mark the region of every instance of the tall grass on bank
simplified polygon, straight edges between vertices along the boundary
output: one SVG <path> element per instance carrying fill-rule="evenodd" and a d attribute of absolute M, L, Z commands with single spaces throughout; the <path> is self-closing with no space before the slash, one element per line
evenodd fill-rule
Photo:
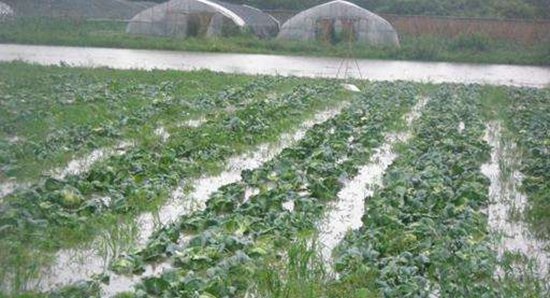
<path fill-rule="evenodd" d="M 349 55 L 348 45 L 344 43 L 334 45 L 320 42 L 284 41 L 274 39 L 262 40 L 246 34 L 236 36 L 211 39 L 199 38 L 184 39 L 167 37 L 137 36 L 125 34 L 126 23 L 118 21 L 90 21 L 74 19 L 21 18 L 0 25 L 0 43 L 10 43 L 124 48 L 191 51 L 306 55 L 342 57 Z M 497 39 L 486 35 L 473 33 L 459 35 L 455 37 L 444 37 L 433 35 L 401 35 L 401 48 L 389 48 L 355 45 L 353 49 L 354 55 L 358 58 L 408 60 L 509 64 L 550 65 L 550 41 L 541 41 L 532 45 L 528 45 L 504 39 Z"/>

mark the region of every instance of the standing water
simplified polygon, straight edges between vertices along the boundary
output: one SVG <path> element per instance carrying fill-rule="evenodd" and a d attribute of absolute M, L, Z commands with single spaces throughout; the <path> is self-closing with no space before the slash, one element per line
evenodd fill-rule
<path fill-rule="evenodd" d="M 393 151 L 395 144 L 399 142 L 406 142 L 411 136 L 410 130 L 404 133 L 390 133 L 386 135 L 384 144 L 374 150 L 374 153 L 370 159 L 369 163 L 361 168 L 355 178 L 345 185 L 343 189 L 338 193 L 337 201 L 331 203 L 327 209 L 329 211 L 322 220 L 319 227 L 319 236 L 322 258 L 328 264 L 332 264 L 332 259 L 331 255 L 333 250 L 344 237 L 349 230 L 361 228 L 362 224 L 361 219 L 364 213 L 365 207 L 365 198 L 373 196 L 375 187 L 382 186 L 382 179 L 386 170 L 393 162 L 397 156 Z M 413 108 L 410 112 L 403 117 L 408 128 L 419 118 L 424 107 L 428 103 L 428 98 L 422 98 Z"/>
<path fill-rule="evenodd" d="M 204 209 L 207 200 L 213 193 L 223 186 L 239 181 L 243 170 L 257 168 L 277 155 L 285 148 L 291 146 L 303 138 L 308 130 L 315 125 L 326 121 L 338 115 L 347 104 L 341 104 L 340 106 L 326 110 L 317 114 L 312 119 L 302 123 L 298 130 L 293 133 L 284 133 L 276 144 L 262 144 L 252 151 L 239 156 L 234 157 L 229 160 L 227 170 L 216 176 L 205 176 L 189 183 L 195 187 L 189 195 L 185 193 L 183 184 L 173 192 L 168 202 L 155 213 L 144 213 L 136 221 L 139 230 L 137 238 L 137 248 L 143 247 L 155 229 L 174 221 L 183 215 Z M 107 296 L 113 296 L 121 292 L 131 290 L 134 285 L 141 281 L 143 277 L 160 275 L 163 270 L 172 267 L 168 262 L 157 266 L 147 266 L 144 273 L 139 276 L 129 276 L 117 275 L 108 271 L 107 266 L 112 259 L 117 254 L 111 251 L 106 254 L 95 249 L 84 249 L 82 250 L 61 250 L 56 255 L 56 263 L 45 270 L 42 279 L 34 282 L 39 290 L 46 291 L 71 284 L 80 280 L 89 280 L 95 275 L 106 272 L 111 274 L 109 285 L 103 285 L 103 294 Z"/>
<path fill-rule="evenodd" d="M 545 243 L 532 235 L 525 222 L 517 218 L 513 218 L 513 213 L 521 213 L 526 206 L 527 202 L 526 196 L 519 191 L 524 176 L 518 170 L 518 157 L 516 145 L 502 138 L 502 129 L 499 123 L 492 122 L 488 124 L 484 139 L 492 148 L 490 163 L 482 165 L 481 172 L 491 180 L 489 195 L 491 202 L 487 210 L 488 219 L 490 227 L 494 232 L 503 235 L 495 248 L 500 259 L 507 252 L 515 252 L 534 260 L 542 277 L 548 274 L 549 256 L 545 251 Z"/>
<path fill-rule="evenodd" d="M 188 71 L 192 70 L 205 69 L 227 73 L 278 75 L 289 76 L 337 78 L 342 58 L 309 57 L 245 54 L 178 52 L 143 50 L 48 46 L 40 46 L 4 44 L 0 48 L 0 61 L 22 61 L 47 65 L 57 65 L 62 64 L 77 67 L 106 67 L 118 69 L 168 69 Z M 550 84 L 550 68 L 546 67 L 503 65 L 485 65 L 453 63 L 370 60 L 359 59 L 358 69 L 366 70 L 362 74 L 357 71 L 349 71 L 348 77 L 378 81 L 393 81 L 404 80 L 417 82 L 452 83 L 471 83 L 542 88 Z"/>

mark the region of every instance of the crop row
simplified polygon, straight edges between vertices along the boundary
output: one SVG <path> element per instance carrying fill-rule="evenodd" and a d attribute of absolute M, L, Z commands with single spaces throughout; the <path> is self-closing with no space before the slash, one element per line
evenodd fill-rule
<path fill-rule="evenodd" d="M 162 82 L 158 85 L 138 84 L 132 85 L 115 81 L 85 85 L 81 77 L 69 78 L 55 76 L 50 80 L 59 79 L 68 82 L 67 88 L 74 83 L 80 88 L 67 94 L 66 90 L 60 94 L 53 95 L 49 89 L 38 94 L 30 93 L 36 90 L 14 89 L 21 86 L 16 83 L 8 84 L 2 97 L 5 115 L 1 121 L 3 134 L 18 137 L 11 142 L 4 140 L 0 143 L 2 171 L 6 177 L 15 177 L 21 180 L 29 180 L 41 174 L 36 168 L 42 168 L 68 156 L 86 152 L 114 142 L 121 138 L 143 139 L 146 125 L 154 124 L 159 119 L 177 119 L 181 121 L 193 115 L 200 115 L 230 106 L 243 106 L 283 81 L 279 78 L 262 77 L 247 84 L 227 88 L 217 93 L 211 90 L 192 96 L 180 96 L 178 87 L 182 82 Z M 48 100 L 47 95 L 71 101 L 66 103 Z M 20 101 L 32 103 L 32 105 L 21 107 Z M 41 126 L 34 131 L 27 131 L 37 126 Z"/>
<path fill-rule="evenodd" d="M 443 86 L 428 106 L 423 117 L 415 130 L 415 137 L 400 153 L 399 157 L 385 175 L 383 188 L 366 200 L 366 213 L 363 218 L 363 227 L 350 234 L 338 249 L 336 268 L 342 275 L 341 282 L 375 296 L 396 297 L 408 296 L 491 297 L 502 297 L 504 285 L 497 283 L 494 274 L 497 264 L 491 241 L 484 209 L 489 204 L 487 180 L 479 169 L 489 156 L 490 148 L 482 139 L 484 127 L 480 105 L 480 88 L 475 86 L 451 87 Z"/>
<path fill-rule="evenodd" d="M 338 116 L 324 123 L 314 126 L 297 145 L 283 150 L 280 155 L 255 170 L 242 172 L 242 181 L 225 186 L 211 196 L 204 210 L 183 216 L 180 220 L 157 231 L 143 250 L 114 262 L 112 268 L 120 273 L 127 274 L 140 273 L 147 263 L 152 263 L 167 259 L 174 264 L 174 270 L 159 277 L 146 278 L 139 287 L 138 295 L 158 295 L 189 296 L 196 292 L 218 296 L 242 294 L 250 287 L 258 261 L 283 252 L 287 244 L 305 233 L 313 233 L 328 201 L 335 199 L 345 180 L 356 175 L 358 168 L 369 159 L 373 149 L 383 143 L 385 131 L 399 122 L 400 116 L 416 102 L 420 93 L 416 85 L 400 83 L 375 85 L 366 91 Z M 245 193 L 254 189 L 257 193 L 248 198 Z M 293 204 L 293 212 L 283 208 L 287 204 Z M 182 237 L 191 239 L 182 243 L 178 241 Z"/>
<path fill-rule="evenodd" d="M 122 156 L 114 156 L 93 166 L 90 171 L 79 176 L 69 176 L 60 180 L 50 178 L 27 190 L 19 192 L 5 198 L 0 215 L 0 244 L 12 253 L 3 256 L 3 263 L 10 264 L 11 260 L 17 258 L 28 245 L 32 243 L 32 249 L 40 248 L 50 250 L 88 239 L 101 231 L 101 224 L 108 226 L 119 220 L 116 214 L 133 215 L 159 204 L 166 199 L 168 192 L 182 180 L 191 179 L 205 173 L 214 173 L 222 168 L 227 158 L 251 148 L 260 142 L 270 141 L 286 130 L 297 125 L 314 111 L 339 101 L 344 93 L 337 91 L 336 84 L 326 81 L 313 87 L 302 84 L 275 98 L 255 101 L 236 111 L 220 111 L 211 115 L 205 124 L 197 128 L 182 129 L 175 132 L 168 142 L 152 148 L 134 147 Z M 9 265 L 3 270 L 11 270 Z"/>
<path fill-rule="evenodd" d="M 504 123 L 508 125 L 510 131 L 515 132 L 514 136 L 522 152 L 521 161 L 521 173 L 526 176 L 522 184 L 522 189 L 528 197 L 528 204 L 526 212 L 526 219 L 530 224 L 532 233 L 546 240 L 550 238 L 550 124 L 550 92 L 547 88 L 542 90 L 530 89 L 515 89 L 509 88 L 507 94 L 511 103 L 507 108 L 507 115 L 509 120 Z"/>

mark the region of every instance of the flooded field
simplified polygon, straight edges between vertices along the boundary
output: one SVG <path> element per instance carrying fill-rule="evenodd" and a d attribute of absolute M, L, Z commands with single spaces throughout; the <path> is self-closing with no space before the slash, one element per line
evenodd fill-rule
<path fill-rule="evenodd" d="M 393 81 L 402 80 L 418 82 L 451 83 L 474 83 L 509 86 L 544 87 L 550 85 L 550 67 L 541 67 L 502 65 L 485 65 L 399 61 L 357 60 L 358 67 L 350 67 L 345 74 L 340 72 L 342 59 L 243 54 L 222 54 L 119 49 L 16 45 L 2 44 L 0 48 L 0 61 L 22 61 L 47 65 L 57 65 L 61 64 L 78 67 L 108 67 L 118 69 L 142 69 L 146 70 L 157 69 L 189 70 L 205 69 L 227 73 L 275 75 L 308 77 L 340 78 L 348 77 L 380 81 Z"/>
<path fill-rule="evenodd" d="M 247 76 L 207 72 L 173 72 L 33 66 L 11 62 L 0 68 L 1 156 L 0 205 L 0 295 L 35 297 L 240 297 L 274 297 L 291 289 L 308 289 L 313 297 L 352 297 L 365 292 L 400 298 L 405 293 L 419 297 L 462 296 L 478 297 L 490 292 L 500 297 L 545 297 L 548 292 L 548 250 L 545 197 L 548 186 L 548 118 L 550 114 L 550 91 L 546 88 L 525 88 L 454 84 L 355 81 L 343 84 L 341 80 L 272 76 Z M 169 57 L 164 68 L 186 69 L 171 63 L 201 54 L 153 53 L 148 61 L 139 58 L 148 51 L 92 49 L 88 60 L 65 47 L 55 54 L 66 54 L 67 63 L 94 67 L 106 62 L 140 68 L 155 68 L 162 57 Z M 491 78 L 493 84 L 543 86 L 545 79 L 524 73 L 523 81 L 501 82 Z M 319 70 L 337 60 L 301 60 L 305 67 Z M 222 64 L 220 71 L 251 72 L 260 70 L 244 64 L 231 71 Z M 263 57 L 270 63 L 283 59 L 299 68 L 293 57 Z M 330 69 L 324 73 L 302 73 L 297 75 L 331 76 Z M 522 70 L 546 73 L 543 67 Z M 484 65 L 483 76 L 495 71 Z M 466 81 L 455 73 L 449 80 Z M 125 61 L 114 58 L 126 51 Z M 60 62 L 52 55 L 48 64 Z M 206 58 L 199 67 L 210 67 Z M 446 65 L 456 71 L 462 66 Z M 45 58 L 36 50 L 37 60 Z M 228 59 L 224 54 L 212 59 Z M 398 72 L 399 66 L 385 70 Z"/>

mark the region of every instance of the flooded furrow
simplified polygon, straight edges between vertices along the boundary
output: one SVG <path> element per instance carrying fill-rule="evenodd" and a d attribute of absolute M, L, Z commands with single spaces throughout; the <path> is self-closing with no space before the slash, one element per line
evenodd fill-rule
<path fill-rule="evenodd" d="M 88 172 L 95 163 L 105 160 L 112 156 L 123 155 L 129 147 L 134 146 L 133 142 L 121 142 L 114 147 L 95 149 L 90 154 L 85 157 L 72 160 L 63 168 L 54 169 L 45 172 L 44 175 L 52 177 L 60 180 L 71 175 L 79 175 Z M 0 184 L 0 204 L 3 198 L 11 194 L 20 189 L 24 189 L 29 187 L 32 183 L 19 183 L 14 180 Z"/>
<path fill-rule="evenodd" d="M 374 150 L 374 153 L 367 164 L 359 169 L 358 175 L 348 182 L 338 194 L 337 200 L 329 204 L 327 210 L 330 210 L 321 221 L 319 225 L 319 243 L 321 255 L 326 264 L 332 264 L 332 251 L 341 241 L 349 230 L 357 229 L 361 227 L 362 223 L 361 219 L 365 210 L 365 198 L 372 196 L 376 188 L 382 186 L 382 182 L 383 176 L 386 170 L 393 162 L 398 155 L 392 151 L 396 143 L 405 142 L 412 136 L 410 130 L 403 132 L 394 132 L 386 134 L 384 144 Z M 403 118 L 408 129 L 420 116 L 423 109 L 428 102 L 428 98 L 422 98 Z"/>
<path fill-rule="evenodd" d="M 167 142 L 170 137 L 170 135 L 164 126 L 159 126 L 154 132 L 157 137 L 159 137 L 159 138 L 163 143 Z"/>
<path fill-rule="evenodd" d="M 79 175 L 88 172 L 92 166 L 96 163 L 107 159 L 112 156 L 123 155 L 129 147 L 135 146 L 133 142 L 119 142 L 116 146 L 107 148 L 103 148 L 97 149 L 91 152 L 88 156 L 70 161 L 65 168 L 51 171 L 46 174 L 57 179 L 63 179 L 68 176 L 73 175 Z"/>
<path fill-rule="evenodd" d="M 206 176 L 192 181 L 184 182 L 173 191 L 167 203 L 156 212 L 145 213 L 138 217 L 135 226 L 139 228 L 133 248 L 142 248 L 155 230 L 176 220 L 183 215 L 204 209 L 207 200 L 212 194 L 224 186 L 239 181 L 243 170 L 252 170 L 259 167 L 276 156 L 284 149 L 300 141 L 313 126 L 324 122 L 338 115 L 348 104 L 344 103 L 339 106 L 322 111 L 300 125 L 295 132 L 282 134 L 277 142 L 259 145 L 253 150 L 242 155 L 230 158 L 225 171 L 216 176 Z M 108 253 L 95 249 L 69 250 L 59 251 L 56 255 L 56 263 L 45 271 L 42 278 L 29 287 L 47 291 L 83 280 L 89 280 L 96 274 L 109 273 L 111 277 L 109 285 L 103 285 L 103 295 L 109 297 L 121 292 L 130 290 L 145 277 L 159 275 L 167 268 L 172 267 L 169 263 L 146 266 L 144 273 L 138 276 L 128 276 L 118 275 L 108 270 L 107 266 L 116 254 L 112 251 Z M 190 194 L 185 191 L 187 185 L 194 186 Z"/>
<path fill-rule="evenodd" d="M 240 181 L 242 170 L 252 170 L 257 168 L 277 155 L 285 148 L 291 146 L 303 138 L 308 130 L 315 125 L 326 121 L 334 117 L 339 114 L 345 105 L 336 108 L 327 110 L 315 115 L 312 119 L 303 123 L 297 131 L 291 134 L 286 133 L 281 136 L 278 142 L 274 143 L 268 143 L 260 145 L 251 152 L 235 157 L 229 159 L 227 169 L 217 176 L 208 176 L 181 185 L 172 193 L 171 198 L 167 204 L 160 208 L 156 215 L 150 213 L 142 215 L 138 220 L 141 229 L 141 233 L 139 242 L 143 244 L 153 232 L 154 228 L 165 225 L 180 217 L 184 214 L 205 208 L 205 204 L 210 195 L 223 186 Z M 190 185 L 194 187 L 193 191 L 189 195 L 184 192 L 186 185 Z"/>
<path fill-rule="evenodd" d="M 501 236 L 495 247 L 499 258 L 503 258 L 506 252 L 519 253 L 533 261 L 537 264 L 539 274 L 543 277 L 548 274 L 548 267 L 550 255 L 544 249 L 548 244 L 541 240 L 536 239 L 529 230 L 527 224 L 517 215 L 522 213 L 527 204 L 527 197 L 519 191 L 524 176 L 519 171 L 519 156 L 516 144 L 502 137 L 502 128 L 500 124 L 495 122 L 489 122 L 483 139 L 492 147 L 491 161 L 481 166 L 481 171 L 491 182 L 489 191 L 490 203 L 486 211 L 490 228 L 494 233 Z M 496 272 L 501 275 L 504 272 Z"/>
<path fill-rule="evenodd" d="M 138 241 L 138 246 L 144 246 L 155 229 L 172 222 L 184 215 L 206 208 L 206 203 L 211 195 L 224 186 L 241 180 L 241 172 L 245 170 L 255 170 L 282 152 L 282 150 L 291 146 L 303 139 L 307 131 L 317 124 L 322 123 L 340 114 L 346 104 L 327 110 L 317 114 L 312 119 L 302 123 L 298 130 L 293 133 L 286 133 L 281 136 L 278 142 L 260 145 L 251 153 L 232 158 L 228 162 L 227 170 L 216 176 L 204 177 L 192 182 L 194 189 L 189 195 L 184 192 L 185 185 L 181 185 L 173 193 L 170 201 L 159 210 L 158 214 L 146 213 L 137 220 L 140 228 L 140 235 Z M 129 291 L 144 278 L 160 276 L 164 270 L 172 268 L 169 262 L 159 264 L 147 265 L 143 274 L 136 276 L 112 275 L 110 284 L 103 287 L 104 294 L 108 297 L 114 296 L 118 293 Z"/>
<path fill-rule="evenodd" d="M 207 120 L 207 119 L 203 117 L 200 118 L 188 120 L 184 122 L 178 124 L 177 127 L 184 127 L 197 128 L 201 126 L 208 121 Z"/>
<path fill-rule="evenodd" d="M 8 195 L 12 193 L 17 189 L 21 187 L 20 184 L 17 183 L 13 181 L 8 181 L 10 182 L 7 182 L 0 184 L 0 203 L 1 203 L 3 198 Z"/>

